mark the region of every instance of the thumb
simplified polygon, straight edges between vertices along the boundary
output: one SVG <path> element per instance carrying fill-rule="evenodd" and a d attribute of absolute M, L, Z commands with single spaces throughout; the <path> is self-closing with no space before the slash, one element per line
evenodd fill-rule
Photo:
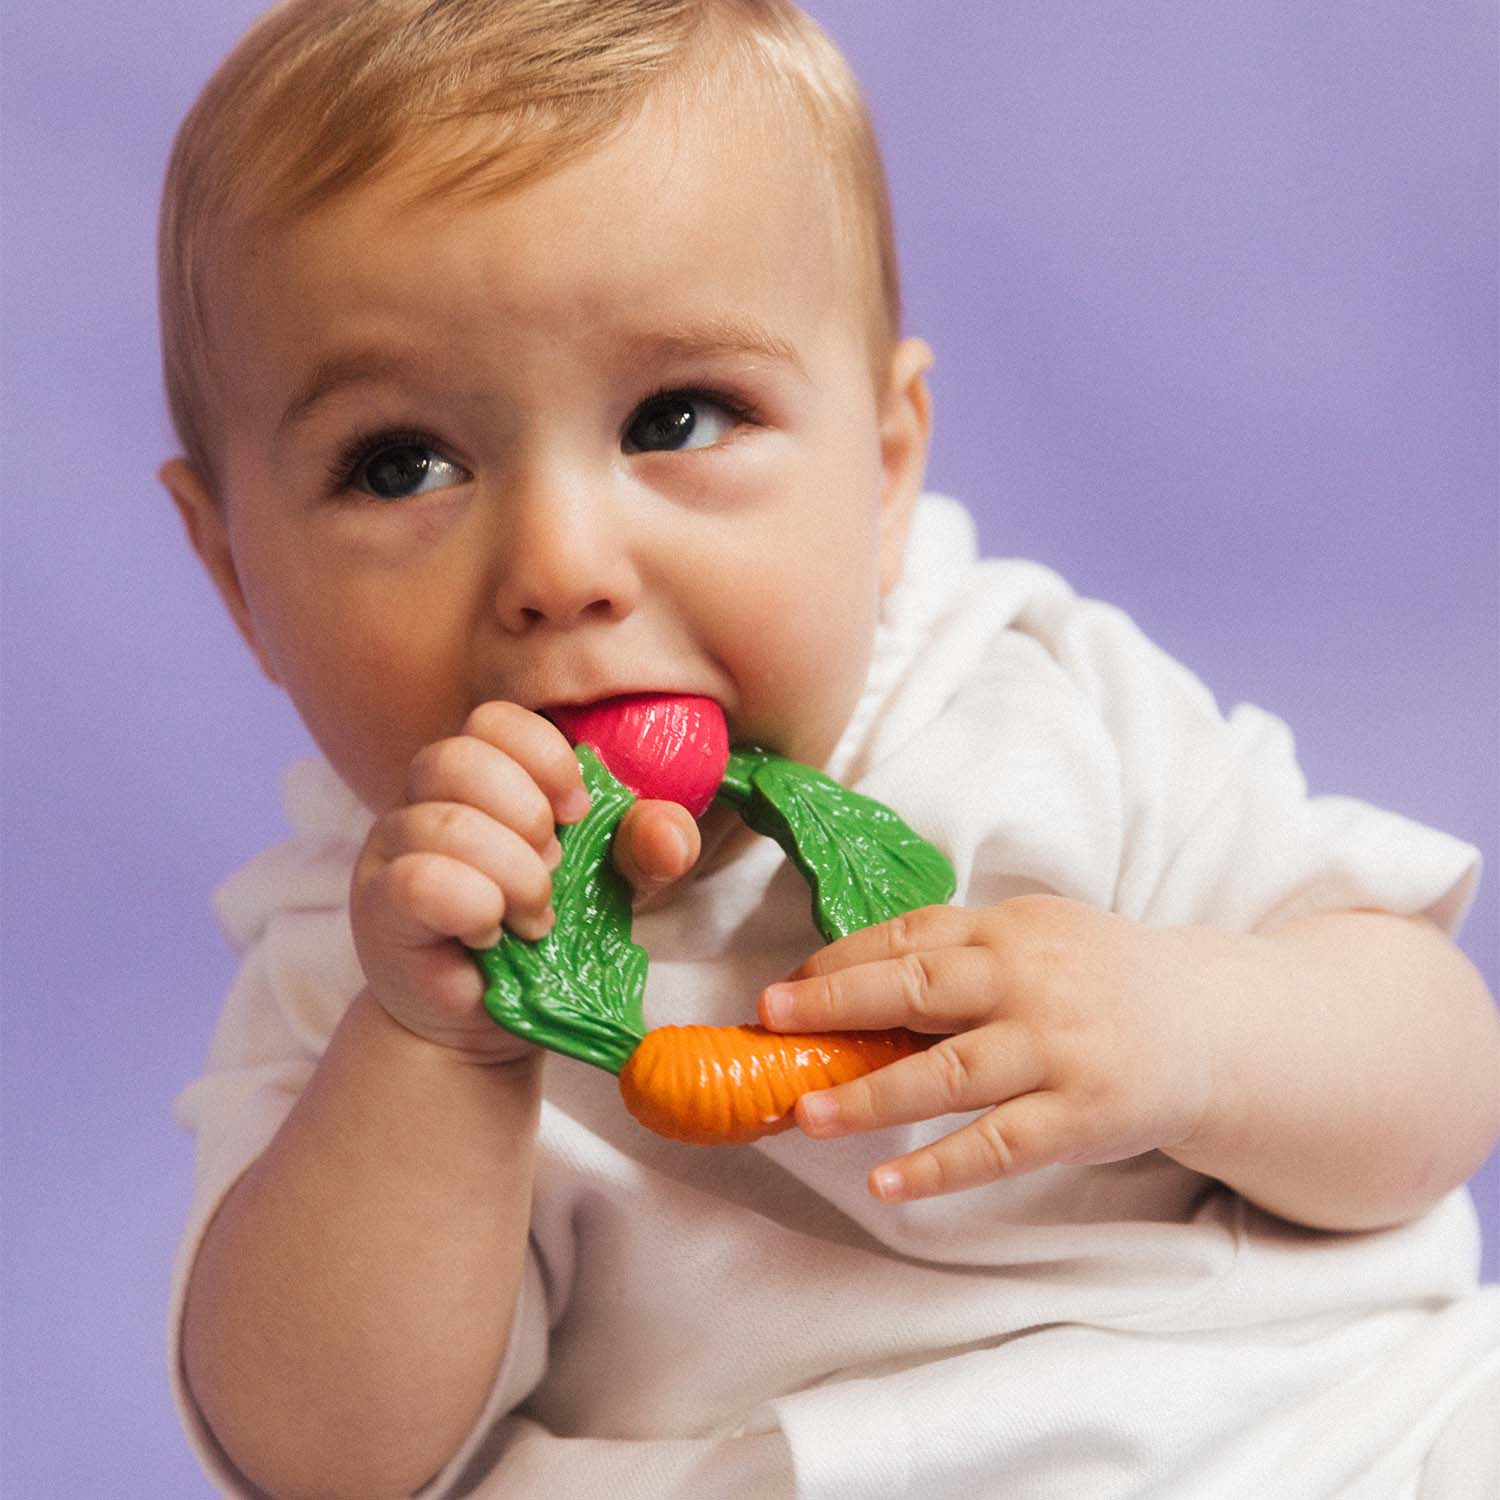
<path fill-rule="evenodd" d="M 701 838 L 696 821 L 681 804 L 664 800 L 639 800 L 622 817 L 614 835 L 612 851 L 615 870 L 629 882 L 638 895 L 650 895 L 690 872 L 701 852 Z"/>

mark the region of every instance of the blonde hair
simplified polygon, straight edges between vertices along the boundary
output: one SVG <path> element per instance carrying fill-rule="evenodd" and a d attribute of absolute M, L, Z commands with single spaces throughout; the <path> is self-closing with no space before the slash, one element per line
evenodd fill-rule
<path fill-rule="evenodd" d="M 809 122 L 841 208 L 835 227 L 855 252 L 873 366 L 878 371 L 900 331 L 899 285 L 887 188 L 877 144 L 857 83 L 837 47 L 791 0 L 283 0 L 255 23 L 213 75 L 179 130 L 167 171 L 159 229 L 159 291 L 165 383 L 172 423 L 194 468 L 214 487 L 211 397 L 215 382 L 208 314 L 214 264 L 235 236 L 254 226 L 286 222 L 415 157 L 423 168 L 424 194 L 470 196 L 501 193 L 581 156 L 627 122 L 650 92 L 667 82 L 691 83 L 687 61 L 705 54 L 747 79 L 775 104 L 800 110 Z M 484 131 L 452 129 L 479 120 Z"/>

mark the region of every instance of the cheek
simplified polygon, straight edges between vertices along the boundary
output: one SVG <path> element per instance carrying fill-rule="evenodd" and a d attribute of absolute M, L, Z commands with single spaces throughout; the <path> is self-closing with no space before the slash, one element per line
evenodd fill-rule
<path fill-rule="evenodd" d="M 781 549 L 742 574 L 734 591 L 734 604 L 716 617 L 719 654 L 729 667 L 742 696 L 746 726 L 782 752 L 818 764 L 832 751 L 864 684 L 878 611 L 878 593 L 873 545 L 814 545 L 809 537 L 807 544 Z"/>
<path fill-rule="evenodd" d="M 424 745 L 459 731 L 470 705 L 465 695 L 452 691 L 456 673 L 435 662 L 425 671 L 411 653 L 400 659 L 370 643 L 353 641 L 334 658 L 308 663 L 309 669 L 289 690 L 303 720 L 324 755 L 369 807 L 380 811 L 402 800 L 410 760 Z"/>
<path fill-rule="evenodd" d="M 411 609 L 389 591 L 337 586 L 325 571 L 299 581 L 293 573 L 289 587 L 262 587 L 249 599 L 259 632 L 285 689 L 322 753 L 370 807 L 383 807 L 400 797 L 409 760 L 424 743 L 458 729 L 468 708 L 451 628 L 430 609 Z"/>

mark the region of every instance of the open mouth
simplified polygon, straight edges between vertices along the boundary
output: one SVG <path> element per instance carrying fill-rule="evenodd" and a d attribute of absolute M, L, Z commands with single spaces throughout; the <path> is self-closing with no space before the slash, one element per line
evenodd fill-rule
<path fill-rule="evenodd" d="M 589 744 L 614 776 L 639 797 L 677 801 L 698 818 L 706 811 L 723 778 L 729 751 L 727 724 L 721 707 L 714 699 L 695 694 L 635 693 L 604 699 L 592 704 L 549 707 L 545 712 L 573 744 Z"/>

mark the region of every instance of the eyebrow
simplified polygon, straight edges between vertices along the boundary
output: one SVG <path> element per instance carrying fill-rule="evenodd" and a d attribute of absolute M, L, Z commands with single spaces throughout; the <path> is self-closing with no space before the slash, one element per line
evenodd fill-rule
<path fill-rule="evenodd" d="M 770 333 L 752 320 L 731 316 L 714 316 L 660 332 L 648 333 L 628 341 L 629 353 L 635 358 L 643 360 L 694 357 L 750 356 L 768 362 L 786 364 L 805 374 L 803 362 L 792 344 Z"/>
<path fill-rule="evenodd" d="M 626 340 L 626 348 L 631 364 L 687 358 L 746 357 L 787 365 L 805 375 L 803 363 L 793 344 L 772 334 L 753 321 L 733 316 L 715 316 L 662 331 L 643 334 Z M 277 424 L 275 435 L 278 440 L 309 416 L 312 410 L 336 390 L 396 373 L 401 367 L 401 360 L 374 347 L 338 351 L 318 361 L 285 408 Z"/>
<path fill-rule="evenodd" d="M 319 361 L 296 391 L 278 421 L 275 435 L 278 440 L 308 416 L 313 408 L 338 389 L 390 374 L 399 367 L 399 361 L 378 349 L 364 348 L 336 352 Z"/>

